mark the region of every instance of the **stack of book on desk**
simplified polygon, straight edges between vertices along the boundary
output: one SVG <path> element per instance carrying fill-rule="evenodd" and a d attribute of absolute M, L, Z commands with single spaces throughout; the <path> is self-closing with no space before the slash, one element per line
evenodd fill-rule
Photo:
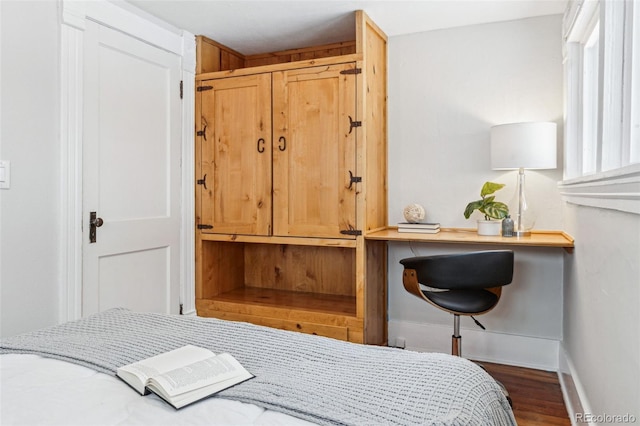
<path fill-rule="evenodd" d="M 427 233 L 434 234 L 440 232 L 440 223 L 410 223 L 402 222 L 398 224 L 398 232 L 413 233 Z"/>

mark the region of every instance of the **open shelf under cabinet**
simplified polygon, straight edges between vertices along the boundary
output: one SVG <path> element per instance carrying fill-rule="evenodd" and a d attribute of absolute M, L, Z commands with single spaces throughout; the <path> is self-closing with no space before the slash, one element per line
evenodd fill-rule
<path fill-rule="evenodd" d="M 250 310 L 260 307 L 268 309 L 273 308 L 332 315 L 344 315 L 356 317 L 356 300 L 355 296 L 346 296 L 272 289 L 266 288 L 243 287 L 219 295 L 209 300 L 212 302 L 221 302 L 229 304 L 239 304 L 246 308 L 243 310 Z M 252 307 L 248 309 L 245 307 Z"/>
<path fill-rule="evenodd" d="M 350 331 L 362 330 L 362 319 L 357 319 L 357 306 L 355 272 L 355 248 L 339 247 L 212 241 L 202 241 L 203 265 L 202 285 L 198 290 L 196 305 L 199 315 L 239 321 L 246 321 L 273 327 L 339 338 L 348 340 Z"/>

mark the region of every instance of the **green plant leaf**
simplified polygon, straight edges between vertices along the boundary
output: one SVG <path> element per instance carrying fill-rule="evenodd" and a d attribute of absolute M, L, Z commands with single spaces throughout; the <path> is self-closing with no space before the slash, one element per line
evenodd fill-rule
<path fill-rule="evenodd" d="M 507 205 L 501 202 L 492 202 L 484 207 L 483 213 L 491 218 L 496 219 L 503 219 L 508 214 L 509 210 Z"/>
<path fill-rule="evenodd" d="M 479 209 L 481 208 L 483 204 L 483 200 L 479 200 L 469 203 L 466 207 L 464 213 L 465 218 L 468 219 L 473 212 L 474 210 Z"/>
<path fill-rule="evenodd" d="M 495 201 L 495 196 L 491 195 L 492 194 L 506 185 L 504 184 L 489 182 L 485 182 L 481 190 L 482 199 L 480 200 L 469 203 L 466 207 L 464 213 L 465 218 L 469 219 L 474 210 L 479 210 L 484 215 L 485 220 L 496 219 L 503 219 L 508 213 L 508 207 L 504 203 Z"/>
<path fill-rule="evenodd" d="M 504 184 L 490 182 L 486 182 L 483 186 L 481 190 L 481 194 L 480 194 L 483 198 L 487 195 L 492 194 L 506 185 Z"/>

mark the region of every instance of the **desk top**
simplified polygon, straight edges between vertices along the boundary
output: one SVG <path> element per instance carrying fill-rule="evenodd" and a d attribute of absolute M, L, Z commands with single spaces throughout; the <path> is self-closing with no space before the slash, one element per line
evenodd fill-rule
<path fill-rule="evenodd" d="M 435 234 L 398 232 L 397 227 L 389 227 L 369 232 L 364 235 L 364 239 L 375 240 L 415 242 L 452 243 L 483 244 L 494 244 L 512 246 L 553 247 L 563 248 L 570 253 L 573 251 L 574 243 L 574 239 L 569 235 L 562 231 L 532 231 L 531 236 L 521 237 L 483 236 L 477 235 L 476 229 L 470 228 L 441 228 L 440 232 Z"/>

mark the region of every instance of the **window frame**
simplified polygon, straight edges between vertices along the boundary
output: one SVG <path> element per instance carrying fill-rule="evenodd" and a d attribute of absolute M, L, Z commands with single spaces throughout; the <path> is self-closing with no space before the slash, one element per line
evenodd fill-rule
<path fill-rule="evenodd" d="M 639 121 L 640 113 L 640 33 L 640 5 L 628 0 L 623 1 L 597 0 L 578 0 L 568 3 L 563 22 L 565 78 L 565 156 L 564 179 L 558 186 L 564 199 L 571 203 L 640 214 L 640 148 L 638 138 L 640 131 Z M 588 96 L 584 86 L 590 82 L 585 81 L 586 62 L 584 49 L 595 28 L 599 28 L 599 46 L 597 76 L 597 96 L 595 132 L 596 138 L 595 170 L 585 170 L 584 143 L 588 140 L 584 102 Z"/>
<path fill-rule="evenodd" d="M 581 51 L 582 91 L 582 118 L 581 123 L 582 145 L 582 162 L 581 166 L 582 174 L 592 174 L 598 170 L 598 151 L 600 128 L 601 130 L 599 115 L 601 111 L 598 106 L 601 102 L 599 98 L 601 85 L 600 52 L 601 39 L 599 19 L 592 19 L 586 31 L 584 41 L 580 42 Z"/>

